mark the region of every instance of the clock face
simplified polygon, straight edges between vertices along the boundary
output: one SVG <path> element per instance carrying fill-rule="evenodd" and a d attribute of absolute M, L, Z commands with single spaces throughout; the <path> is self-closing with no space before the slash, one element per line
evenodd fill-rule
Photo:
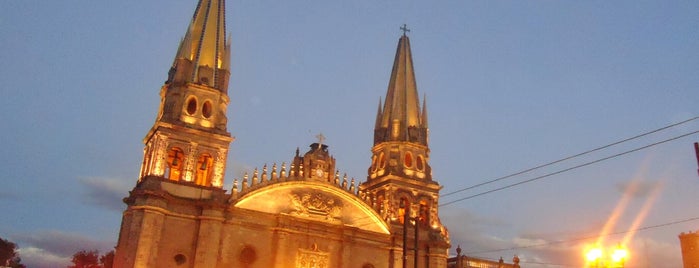
<path fill-rule="evenodd" d="M 317 177 L 323 177 L 324 172 L 322 171 L 324 170 L 318 169 L 317 168 L 315 172 Z"/>

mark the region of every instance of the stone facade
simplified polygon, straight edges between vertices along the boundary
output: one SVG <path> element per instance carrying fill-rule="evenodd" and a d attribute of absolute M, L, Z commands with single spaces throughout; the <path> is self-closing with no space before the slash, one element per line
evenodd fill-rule
<path fill-rule="evenodd" d="M 695 232 L 680 233 L 679 237 L 680 241 L 682 258 L 683 262 L 683 267 L 688 268 L 699 267 L 699 231 Z"/>
<path fill-rule="evenodd" d="M 214 267 L 349 268 L 447 267 L 449 235 L 439 218 L 438 204 L 440 185 L 433 180 L 429 159 L 427 112 L 425 104 L 420 105 L 413 69 L 409 40 L 405 33 L 400 38 L 385 102 L 377 114 L 372 158 L 366 181 L 361 182 L 341 176 L 322 136 L 302 156 L 298 150 L 289 163 L 256 169 L 251 176 L 247 174 L 228 191 L 223 188 L 228 148 L 233 139 L 227 130 L 228 82 L 230 74 L 230 41 L 225 39 L 225 0 L 199 0 L 189 28 L 181 42 L 167 80 L 161 89 L 160 110 L 155 123 L 144 139 L 144 157 L 137 185 L 124 200 L 126 205 L 115 253 L 115 267 L 183 267 L 210 268 Z"/>

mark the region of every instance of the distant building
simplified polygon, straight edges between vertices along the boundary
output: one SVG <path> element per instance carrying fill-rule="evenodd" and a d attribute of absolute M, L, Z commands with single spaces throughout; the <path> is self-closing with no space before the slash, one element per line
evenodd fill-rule
<path fill-rule="evenodd" d="M 515 255 L 512 260 L 514 262 L 511 264 L 507 263 L 501 258 L 497 261 L 490 260 L 479 258 L 462 255 L 460 246 L 456 248 L 457 256 L 449 258 L 447 264 L 447 268 L 520 268 L 519 263 L 519 258 Z"/>
<path fill-rule="evenodd" d="M 691 232 L 686 233 L 682 232 L 679 236 L 680 241 L 683 264 L 683 268 L 694 268 L 699 267 L 699 231 L 695 232 Z"/>

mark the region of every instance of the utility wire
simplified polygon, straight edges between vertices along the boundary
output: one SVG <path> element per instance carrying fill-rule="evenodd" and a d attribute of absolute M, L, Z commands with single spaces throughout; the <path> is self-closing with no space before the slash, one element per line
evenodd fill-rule
<path fill-rule="evenodd" d="M 599 235 L 590 236 L 571 239 L 567 240 L 563 240 L 547 242 L 525 246 L 514 247 L 501 249 L 479 251 L 475 252 L 468 252 L 463 254 L 479 254 L 496 252 L 514 250 L 531 248 L 558 244 L 588 240 L 604 237 L 623 234 L 648 230 L 651 229 L 663 227 L 692 221 L 699 220 L 699 217 L 686 218 L 688 219 L 679 220 L 671 222 L 648 226 L 622 231 Z"/>
<path fill-rule="evenodd" d="M 699 119 L 699 115 L 686 120 L 679 122 L 660 128 L 647 132 L 609 144 L 589 150 L 554 161 L 543 164 L 527 169 L 514 173 L 481 183 L 441 195 L 441 197 L 445 197 L 451 195 L 482 186 L 519 175 L 530 172 L 534 170 L 549 166 L 565 161 L 607 148 L 645 136 L 670 128 L 687 123 L 694 120 Z"/>
<path fill-rule="evenodd" d="M 440 204 L 439 207 L 445 206 L 462 201 L 498 191 L 506 189 L 523 184 L 531 182 L 559 174 L 579 168 L 587 166 L 624 155 L 638 151 L 661 144 L 672 141 L 694 134 L 699 133 L 699 130 L 697 130 L 692 132 L 654 143 L 613 155 L 588 162 L 568 168 L 529 179 L 515 183 L 490 190 L 476 194 L 468 196 L 444 203 Z"/>

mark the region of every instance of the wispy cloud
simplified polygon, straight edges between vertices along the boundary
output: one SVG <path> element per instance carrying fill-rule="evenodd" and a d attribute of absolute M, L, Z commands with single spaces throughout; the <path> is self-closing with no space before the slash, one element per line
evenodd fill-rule
<path fill-rule="evenodd" d="M 125 182 L 125 180 L 110 179 L 104 178 L 93 177 L 89 178 L 83 178 L 78 181 L 87 188 L 86 197 L 89 202 L 95 205 L 120 212 L 124 210 L 125 206 L 122 200 L 125 197 L 132 186 Z"/>
<path fill-rule="evenodd" d="M 455 247 L 460 244 L 463 252 L 470 256 L 488 258 L 495 260 L 501 256 L 506 262 L 512 262 L 512 257 L 516 254 L 520 258 L 522 266 L 532 268 L 565 267 L 582 267 L 584 263 L 584 253 L 586 247 L 594 244 L 597 236 L 597 231 L 601 228 L 600 223 L 591 224 L 588 230 L 569 231 L 553 230 L 549 233 L 531 232 L 526 232 L 510 234 L 492 233 L 488 227 L 493 225 L 504 226 L 510 224 L 497 219 L 485 217 L 469 211 L 451 209 L 447 211 L 442 211 L 441 218 L 449 228 L 452 245 L 451 254 L 455 254 Z M 681 267 L 679 246 L 650 239 L 643 240 L 632 240 L 627 247 L 631 253 L 630 258 L 627 263 L 629 267 L 655 267 Z M 511 226 L 504 229 L 512 229 Z"/>
<path fill-rule="evenodd" d="M 36 267 L 40 268 L 49 267 L 65 267 L 70 261 L 72 255 L 81 250 L 97 250 L 101 252 L 105 252 L 111 250 L 115 244 L 114 241 L 102 241 L 93 239 L 83 235 L 54 230 L 50 230 L 29 234 L 17 234 L 13 238 L 19 246 L 19 252 L 23 262 L 29 267 Z"/>
<path fill-rule="evenodd" d="M 622 182 L 616 185 L 616 189 L 621 193 L 625 195 L 628 195 L 635 198 L 647 198 L 657 189 L 662 187 L 662 183 L 657 181 L 647 181 L 634 180 L 630 181 Z"/>

